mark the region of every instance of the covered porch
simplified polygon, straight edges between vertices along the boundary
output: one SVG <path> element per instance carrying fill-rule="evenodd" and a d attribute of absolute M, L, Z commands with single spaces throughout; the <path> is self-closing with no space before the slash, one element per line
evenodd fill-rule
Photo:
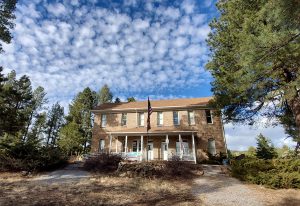
<path fill-rule="evenodd" d="M 143 161 L 162 160 L 166 161 L 174 159 L 179 159 L 183 161 L 192 161 L 196 163 L 196 152 L 195 139 L 196 131 L 149 131 L 149 133 L 145 132 L 113 132 L 109 133 L 109 142 L 108 149 L 109 153 L 121 154 L 125 159 L 135 161 Z"/>

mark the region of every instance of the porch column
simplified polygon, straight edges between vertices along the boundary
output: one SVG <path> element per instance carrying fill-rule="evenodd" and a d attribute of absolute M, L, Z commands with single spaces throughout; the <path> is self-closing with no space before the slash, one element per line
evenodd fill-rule
<path fill-rule="evenodd" d="M 141 155 L 140 160 L 141 162 L 143 159 L 143 153 L 144 149 L 143 142 L 143 135 L 141 135 L 141 141 L 140 139 L 141 148 L 141 152 L 140 150 Z"/>
<path fill-rule="evenodd" d="M 115 151 L 117 154 L 118 150 L 118 135 L 116 138 L 116 149 L 115 147 L 116 151 Z"/>
<path fill-rule="evenodd" d="M 166 141 L 165 139 L 167 150 L 167 160 L 168 162 L 168 157 L 169 151 L 168 153 L 169 148 L 168 144 L 169 145 L 168 133 L 167 135 L 166 133 Z"/>
<path fill-rule="evenodd" d="M 181 134 L 179 134 L 179 140 L 180 148 L 179 146 L 180 150 L 180 159 L 182 160 L 183 155 L 182 148 L 182 141 Z"/>
<path fill-rule="evenodd" d="M 195 146 L 194 133 L 192 133 L 192 146 L 193 158 L 196 165 L 196 157 Z"/>
<path fill-rule="evenodd" d="M 109 138 L 110 136 L 109 149 L 109 153 L 111 153 L 112 139 L 112 135 L 110 134 Z"/>
<path fill-rule="evenodd" d="M 128 138 L 126 134 L 125 139 L 125 156 L 127 153 L 127 140 Z"/>

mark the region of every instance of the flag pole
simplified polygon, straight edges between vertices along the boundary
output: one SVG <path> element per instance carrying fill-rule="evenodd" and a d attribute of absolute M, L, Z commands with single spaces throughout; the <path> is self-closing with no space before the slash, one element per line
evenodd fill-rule
<path fill-rule="evenodd" d="M 149 95 L 148 97 L 148 103 L 147 112 L 148 116 L 147 121 L 147 129 L 146 127 L 147 131 L 147 145 L 146 149 L 147 155 L 147 161 L 149 161 L 149 156 L 148 152 L 149 150 L 148 146 L 149 140 L 149 129 L 151 129 L 150 122 L 150 116 L 152 112 L 151 103 L 150 105 Z"/>
<path fill-rule="evenodd" d="M 147 159 L 147 163 L 149 158 L 148 153 L 148 146 L 149 134 L 147 129 L 147 143 L 146 147 Z"/>

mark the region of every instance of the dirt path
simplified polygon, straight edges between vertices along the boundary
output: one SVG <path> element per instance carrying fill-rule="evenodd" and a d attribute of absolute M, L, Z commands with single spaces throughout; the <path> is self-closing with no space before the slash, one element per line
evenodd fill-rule
<path fill-rule="evenodd" d="M 71 164 L 66 167 L 63 169 L 54 171 L 37 177 L 33 178 L 33 181 L 37 181 L 40 183 L 50 184 L 57 183 L 63 183 L 78 182 L 83 179 L 86 178 L 90 178 L 91 176 L 91 174 L 89 172 L 82 170 L 81 162 L 76 164 Z"/>
<path fill-rule="evenodd" d="M 300 205 L 300 190 L 274 190 L 265 188 L 261 186 L 245 184 L 238 180 L 227 175 L 223 173 L 220 166 L 208 165 L 203 165 L 205 171 L 204 176 L 195 180 L 194 185 L 192 191 L 195 196 L 202 200 L 204 205 L 233 206 L 253 206 L 276 205 Z"/>

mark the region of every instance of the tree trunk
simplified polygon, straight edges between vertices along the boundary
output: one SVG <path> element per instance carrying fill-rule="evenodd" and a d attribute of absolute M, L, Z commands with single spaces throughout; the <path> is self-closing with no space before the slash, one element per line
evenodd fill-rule
<path fill-rule="evenodd" d="M 29 128 L 31 124 L 33 116 L 33 112 L 31 112 L 27 125 L 27 126 L 24 133 L 23 139 L 24 143 L 26 141 L 29 130 Z"/>
<path fill-rule="evenodd" d="M 290 107 L 293 113 L 295 120 L 296 125 L 298 130 L 298 137 L 296 141 L 297 143 L 295 148 L 295 152 L 298 153 L 300 148 L 300 98 L 298 95 L 297 97 L 290 101 L 289 104 Z"/>

